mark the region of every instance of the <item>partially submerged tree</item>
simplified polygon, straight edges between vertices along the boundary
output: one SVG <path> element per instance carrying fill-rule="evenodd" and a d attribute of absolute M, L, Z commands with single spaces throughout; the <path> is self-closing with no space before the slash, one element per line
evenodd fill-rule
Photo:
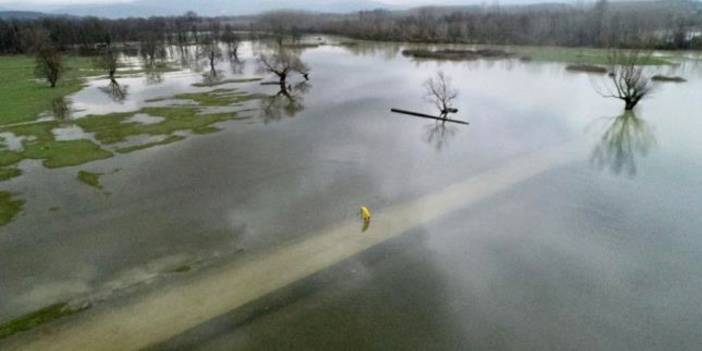
<path fill-rule="evenodd" d="M 59 97 L 52 100 L 52 111 L 56 120 L 63 121 L 70 119 L 70 114 L 71 106 L 70 102 L 63 97 Z"/>
<path fill-rule="evenodd" d="M 113 101 L 122 103 L 127 97 L 128 93 L 128 85 L 120 85 L 116 79 L 111 79 L 108 85 L 104 87 L 99 88 L 102 92 L 108 95 Z"/>
<path fill-rule="evenodd" d="M 614 50 L 609 53 L 608 59 L 610 67 L 609 78 L 609 83 L 603 88 L 597 90 L 604 97 L 620 99 L 625 102 L 625 110 L 629 111 L 634 109 L 637 104 L 651 92 L 652 86 L 650 78 L 645 74 L 643 65 L 647 63 L 651 58 L 651 53 L 642 52 L 637 50 L 624 51 L 622 50 Z"/>
<path fill-rule="evenodd" d="M 118 82 L 115 75 L 118 68 L 119 60 L 118 55 L 114 48 L 109 45 L 103 49 L 103 53 L 96 59 L 96 66 L 107 71 L 110 83 L 105 87 L 99 89 L 112 98 L 115 102 L 121 102 L 125 100 L 127 95 L 127 86 L 121 86 Z M 147 67 L 151 67 L 148 64 Z"/>
<path fill-rule="evenodd" d="M 260 68 L 264 71 L 272 73 L 278 77 L 281 90 L 287 91 L 289 89 L 287 85 L 287 79 L 291 73 L 298 73 L 304 76 L 306 81 L 308 80 L 309 74 L 309 68 L 303 63 L 298 55 L 291 51 L 286 49 L 279 44 L 277 48 L 272 54 L 263 54 L 259 55 L 259 60 Z"/>
<path fill-rule="evenodd" d="M 246 61 L 241 61 L 236 59 L 232 59 L 230 62 L 230 66 L 231 72 L 232 74 L 239 75 L 243 74 L 244 70 L 246 66 Z"/>
<path fill-rule="evenodd" d="M 107 71 L 108 75 L 111 80 L 115 79 L 115 74 L 118 68 L 118 57 L 116 52 L 111 46 L 107 46 L 103 51 L 102 55 L 99 56 L 96 60 L 96 66 Z"/>
<path fill-rule="evenodd" d="M 64 66 L 63 57 L 60 51 L 54 46 L 50 44 L 44 43 L 38 49 L 36 53 L 36 57 L 35 74 L 39 77 L 47 80 L 52 88 L 55 87 L 57 83 L 64 71 Z"/>
<path fill-rule="evenodd" d="M 159 84 L 163 82 L 163 74 L 162 70 L 158 69 L 151 68 L 147 68 L 144 73 L 145 75 L 145 80 L 146 84 L 151 85 Z"/>
<path fill-rule="evenodd" d="M 457 112 L 453 105 L 454 100 L 458 97 L 458 91 L 451 87 L 451 79 L 445 75 L 442 71 L 439 71 L 436 76 L 431 78 L 424 82 L 424 88 L 426 93 L 425 98 L 428 101 L 434 104 L 440 112 L 442 118 L 447 118 L 449 113 L 453 113 Z"/>
<path fill-rule="evenodd" d="M 154 66 L 161 58 L 165 57 L 166 53 L 163 44 L 160 39 L 156 34 L 151 33 L 144 35 L 140 43 L 140 51 L 143 58 L 146 66 Z"/>
<path fill-rule="evenodd" d="M 284 116 L 293 117 L 305 108 L 303 101 L 303 95 L 309 90 L 310 86 L 306 80 L 291 87 L 284 89 L 281 88 L 279 92 L 275 94 L 261 99 L 261 110 L 263 114 L 264 123 L 281 120 Z"/>
<path fill-rule="evenodd" d="M 237 61 L 239 60 L 238 53 L 239 48 L 241 40 L 239 36 L 233 30 L 231 24 L 226 24 L 224 31 L 221 35 L 221 41 L 227 45 L 227 49 L 230 57 Z"/>

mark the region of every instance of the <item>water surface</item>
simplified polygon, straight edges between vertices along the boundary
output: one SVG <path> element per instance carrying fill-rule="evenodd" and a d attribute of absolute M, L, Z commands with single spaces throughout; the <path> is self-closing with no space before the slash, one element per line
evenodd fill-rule
<path fill-rule="evenodd" d="M 251 82 L 223 86 L 272 97 L 224 108 L 247 118 L 219 123 L 220 132 L 198 136 L 183 131 L 184 140 L 74 167 L 49 170 L 32 160 L 21 163 L 25 174 L 1 185 L 26 201 L 24 214 L 0 230 L 0 321 L 52 303 L 75 299 L 108 300 L 156 279 L 176 279 L 171 272 L 185 265 L 196 267 L 245 252 L 251 254 L 303 238 L 319 229 L 357 216 L 359 205 L 380 209 L 434 192 L 518 158 L 558 149 L 573 160 L 520 183 L 490 199 L 458 210 L 302 283 L 302 291 L 281 292 L 284 303 L 261 301 L 278 307 L 245 323 L 217 320 L 160 346 L 164 349 L 350 349 L 509 349 L 694 350 L 700 343 L 702 268 L 697 264 L 702 256 L 701 182 L 702 146 L 698 133 L 702 125 L 702 68 L 692 59 L 674 67 L 650 68 L 658 72 L 685 76 L 687 84 L 660 84 L 633 114 L 623 114 L 621 102 L 600 97 L 593 88 L 603 77 L 566 72 L 564 64 L 507 60 L 459 62 L 414 61 L 401 55 L 397 44 L 376 44 L 351 47 L 327 45 L 302 51 L 301 58 L 311 69 L 310 87 L 295 92 L 295 101 L 276 99 L 277 87 Z M 86 88 L 70 97 L 73 119 L 191 102 L 164 100 L 177 94 L 210 91 L 219 87 L 194 87 L 208 70 L 192 66 L 154 78 L 140 73 L 117 79 L 128 88 L 126 97 L 117 99 L 103 91 L 108 79 L 93 79 Z M 470 126 L 439 125 L 434 122 L 389 113 L 391 107 L 434 113 L 421 84 L 440 70 L 450 76 L 459 94 L 456 117 L 470 122 Z M 225 78 L 257 77 L 254 54 L 262 46 L 248 42 L 242 51 L 243 68 L 222 60 L 217 67 Z M 78 169 L 102 173 L 102 191 L 76 181 Z M 94 138 L 70 123 L 53 133 L 65 139 Z M 159 122 L 154 116 L 138 115 L 131 121 L 147 124 Z"/>

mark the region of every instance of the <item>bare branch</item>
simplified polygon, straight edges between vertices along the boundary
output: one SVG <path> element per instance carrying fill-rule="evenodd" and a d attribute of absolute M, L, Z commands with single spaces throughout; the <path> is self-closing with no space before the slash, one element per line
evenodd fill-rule
<path fill-rule="evenodd" d="M 458 96 L 458 91 L 451 87 L 451 79 L 445 75 L 442 71 L 439 71 L 436 76 L 425 81 L 424 86 L 426 91 L 425 100 L 434 104 L 440 112 L 442 117 L 445 117 L 454 110 L 453 102 Z"/>

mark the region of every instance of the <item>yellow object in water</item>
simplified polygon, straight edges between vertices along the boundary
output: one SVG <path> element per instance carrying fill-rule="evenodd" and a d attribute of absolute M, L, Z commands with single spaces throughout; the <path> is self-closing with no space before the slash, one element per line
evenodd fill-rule
<path fill-rule="evenodd" d="M 371 213 L 368 207 L 362 206 L 361 209 L 361 216 L 364 222 L 370 222 L 371 218 Z"/>

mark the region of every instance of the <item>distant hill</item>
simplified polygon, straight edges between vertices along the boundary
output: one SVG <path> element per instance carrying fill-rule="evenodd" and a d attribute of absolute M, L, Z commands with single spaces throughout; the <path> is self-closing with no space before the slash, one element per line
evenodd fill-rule
<path fill-rule="evenodd" d="M 376 8 L 389 8 L 386 4 L 373 0 L 241 0 L 171 0 L 167 1 L 159 0 L 138 0 L 130 3 L 118 3 L 106 5 L 76 5 L 57 8 L 51 11 L 57 13 L 66 13 L 81 16 L 93 16 L 114 18 L 119 17 L 131 17 L 161 15 L 159 16 L 179 15 L 189 11 L 194 11 L 203 16 L 226 16 L 249 15 L 279 9 L 302 10 L 320 12 L 343 13 Z"/>
<path fill-rule="evenodd" d="M 40 12 L 28 11 L 20 11 L 4 10 L 0 10 L 0 19 L 34 19 L 41 18 L 46 16 L 46 14 Z"/>
<path fill-rule="evenodd" d="M 37 18 L 48 14 L 57 15 L 94 16 L 110 18 L 162 16 L 180 15 L 188 11 L 194 11 L 203 16 L 230 16 L 251 15 L 278 9 L 303 10 L 313 12 L 336 13 L 346 13 L 372 9 L 405 10 L 404 13 L 412 13 L 417 10 L 408 6 L 392 5 L 376 0 L 137 0 L 130 2 L 121 2 L 109 4 L 84 4 L 67 6 L 53 5 L 33 5 L 19 2 L 13 5 L 3 5 L 8 7 L 24 11 L 0 11 L 0 18 Z M 647 13 L 670 14 L 692 14 L 699 13 L 702 17 L 702 1 L 698 0 L 610 0 L 610 9 L 632 14 Z M 500 8 L 504 11 L 558 11 L 574 7 L 577 2 L 572 0 L 536 0 L 517 5 L 509 0 L 505 0 Z M 453 11 L 480 11 L 498 2 L 491 0 L 439 0 L 432 3 L 437 12 L 449 14 Z M 591 4 L 593 0 L 584 2 Z M 451 4 L 446 6 L 441 4 Z"/>
<path fill-rule="evenodd" d="M 697 11 L 702 9 L 702 1 L 696 0 L 628 0 L 626 1 L 614 1 L 610 3 L 610 8 L 625 11 L 634 11 L 641 10 L 665 12 L 682 12 Z"/>

